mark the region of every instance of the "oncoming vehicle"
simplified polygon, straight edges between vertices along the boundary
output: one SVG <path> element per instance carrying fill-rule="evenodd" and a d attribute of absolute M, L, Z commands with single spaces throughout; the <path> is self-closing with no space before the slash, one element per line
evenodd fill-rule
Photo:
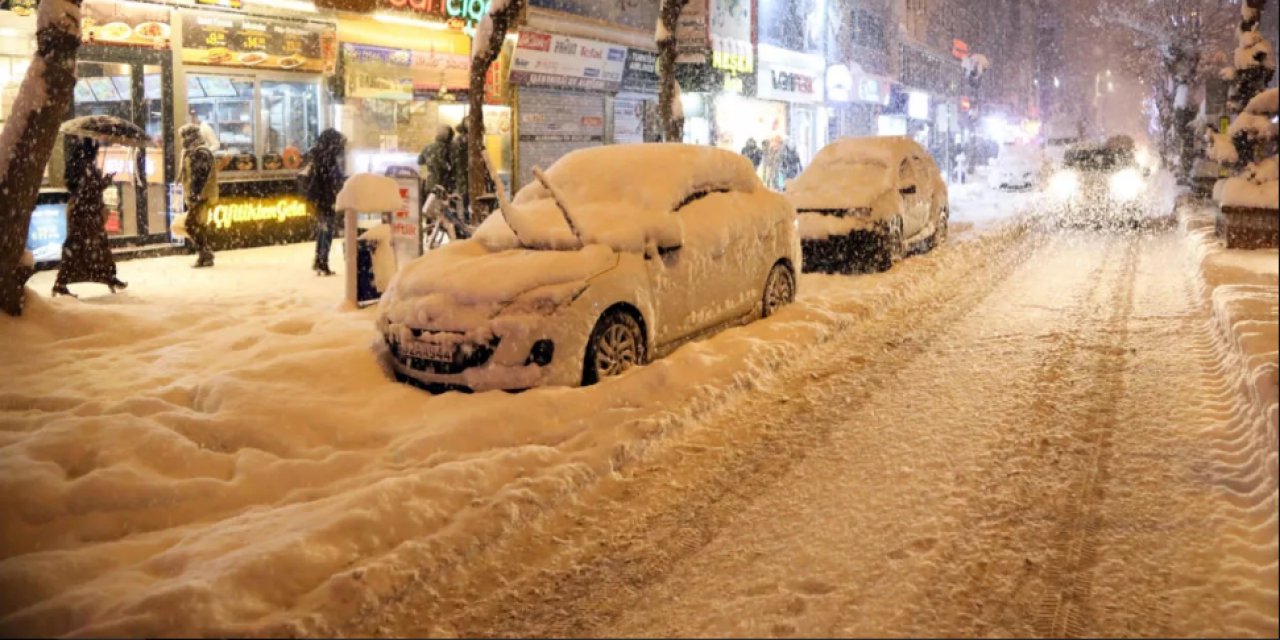
<path fill-rule="evenodd" d="M 742 321 L 769 315 L 794 299 L 800 255 L 793 210 L 784 197 L 766 190 L 746 158 L 726 150 L 681 144 L 642 144 L 581 149 L 566 155 L 526 186 L 479 226 L 473 238 L 448 243 L 407 264 L 393 279 L 381 301 L 378 320 L 387 359 L 398 378 L 437 391 L 451 388 L 513 390 L 545 385 L 587 385 L 645 363 L 687 341 Z"/>
<path fill-rule="evenodd" d="M 849 273 L 862 267 L 882 271 L 892 268 L 893 262 L 914 251 L 926 251 L 946 239 L 948 222 L 948 192 L 940 171 L 926 150 L 908 136 L 842 138 L 823 148 L 804 172 L 787 186 L 786 195 L 796 207 L 803 249 L 805 270 Z"/>
<path fill-rule="evenodd" d="M 1147 172 L 1137 163 L 1131 139 L 1116 137 L 1103 144 L 1082 144 L 1074 146 L 1065 153 L 1063 165 L 1050 179 L 1047 190 L 1057 223 L 1074 226 L 1137 226 L 1145 209 L 1144 196 L 1147 189 Z"/>

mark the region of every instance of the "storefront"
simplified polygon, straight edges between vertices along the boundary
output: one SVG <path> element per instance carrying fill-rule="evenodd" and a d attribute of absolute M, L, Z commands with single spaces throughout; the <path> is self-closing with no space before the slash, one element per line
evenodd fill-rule
<path fill-rule="evenodd" d="M 184 122 L 208 124 L 217 139 L 215 155 L 219 169 L 220 202 L 210 213 L 212 245 L 219 249 L 302 241 L 312 235 L 309 205 L 296 189 L 296 174 L 305 153 L 329 124 L 329 98 L 323 78 L 335 71 L 337 48 L 335 23 L 318 20 L 297 20 L 235 12 L 185 9 L 180 11 L 182 75 L 180 109 Z"/>
<path fill-rule="evenodd" d="M 465 23 L 449 15 L 446 3 L 428 3 L 413 12 L 412 20 L 395 14 L 381 14 L 380 19 L 346 15 L 337 22 L 340 45 L 339 81 L 335 87 L 341 103 L 335 108 L 336 127 L 349 138 L 350 172 L 417 172 L 417 155 L 434 139 L 440 126 L 456 128 L 467 116 L 471 38 L 462 31 Z M 511 109 L 505 105 L 499 80 L 504 55 L 486 77 L 485 147 L 504 184 L 510 182 L 512 150 L 511 131 Z M 390 6 L 409 6 L 402 0 L 386 0 Z"/>
<path fill-rule="evenodd" d="M 111 0 L 86 0 L 81 8 L 82 44 L 77 57 L 77 79 L 68 118 L 92 115 L 112 115 L 138 125 L 150 135 L 157 145 L 142 152 L 117 146 L 104 147 L 98 163 L 115 178 L 102 196 L 109 212 L 103 222 L 113 249 L 168 242 L 168 181 L 175 171 L 174 147 L 168 133 L 174 126 L 173 104 L 174 62 L 171 50 L 172 12 L 168 7 Z M 27 243 L 40 267 L 52 266 L 59 260 L 66 233 L 65 142 L 59 141 L 46 168 Z M 30 62 L 34 42 L 35 16 L 0 10 L 0 85 L 4 94 L 0 101 L 0 124 L 6 118 Z"/>
<path fill-rule="evenodd" d="M 682 107 L 684 118 L 684 142 L 691 144 L 713 144 L 718 147 L 740 151 L 748 138 L 755 138 L 758 143 L 773 135 L 787 135 L 785 104 L 760 101 L 747 97 L 753 93 L 755 62 L 751 3 L 738 3 L 725 0 L 709 0 L 704 3 L 691 1 L 682 11 L 676 31 L 678 53 L 677 78 L 682 88 Z M 778 107 L 783 109 L 778 117 Z"/>
<path fill-rule="evenodd" d="M 824 107 L 824 61 L 821 56 L 793 51 L 762 43 L 757 47 L 758 65 L 756 92 L 758 98 L 782 102 L 787 105 L 789 125 L 786 130 L 788 143 L 793 146 L 803 165 L 807 165 L 820 148 L 826 144 L 827 122 L 827 111 Z"/>
<path fill-rule="evenodd" d="M 620 87 L 628 53 L 627 47 L 600 41 L 525 29 L 520 32 L 510 70 L 510 83 L 516 91 L 518 148 L 517 155 L 516 188 L 531 181 L 533 167 L 547 167 L 565 154 L 576 149 L 603 144 L 606 140 L 606 121 L 613 117 L 609 103 Z"/>
<path fill-rule="evenodd" d="M 880 135 L 880 116 L 889 103 L 893 82 L 886 78 L 866 73 L 857 63 L 850 65 L 832 65 L 827 72 L 827 99 L 833 110 L 830 126 L 831 138 L 871 136 Z"/>

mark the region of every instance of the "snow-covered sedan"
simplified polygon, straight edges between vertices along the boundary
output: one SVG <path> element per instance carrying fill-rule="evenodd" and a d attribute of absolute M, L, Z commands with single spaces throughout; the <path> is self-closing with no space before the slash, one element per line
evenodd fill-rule
<path fill-rule="evenodd" d="M 1037 150 L 1026 145 L 1008 144 L 1001 147 L 998 157 L 991 161 L 988 177 L 988 184 L 991 188 L 1001 190 L 1028 190 L 1034 188 L 1038 183 L 1045 164 L 1043 157 Z"/>
<path fill-rule="evenodd" d="M 786 195 L 796 207 L 803 250 L 805 271 L 848 272 L 861 268 L 888 270 L 896 260 L 911 252 L 930 249 L 946 237 L 949 212 L 947 187 L 937 166 L 926 150 L 911 138 L 904 136 L 842 138 L 823 148 L 804 172 L 787 186 Z"/>
<path fill-rule="evenodd" d="M 680 144 L 642 144 L 580 149 L 563 157 L 516 194 L 515 198 L 485 220 L 472 239 L 449 243 L 404 266 L 383 294 L 377 323 L 384 337 L 386 360 L 399 378 L 431 389 L 520 389 L 545 385 L 587 385 L 645 363 L 686 341 L 745 320 L 767 316 L 794 299 L 800 255 L 794 211 L 785 198 L 764 188 L 747 158 L 725 150 Z"/>

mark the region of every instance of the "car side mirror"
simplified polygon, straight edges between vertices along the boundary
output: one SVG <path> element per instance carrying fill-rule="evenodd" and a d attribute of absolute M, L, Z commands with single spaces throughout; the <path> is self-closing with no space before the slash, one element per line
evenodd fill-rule
<path fill-rule="evenodd" d="M 911 195 L 917 193 L 917 189 L 916 185 L 912 185 L 900 188 L 899 191 L 902 195 Z"/>

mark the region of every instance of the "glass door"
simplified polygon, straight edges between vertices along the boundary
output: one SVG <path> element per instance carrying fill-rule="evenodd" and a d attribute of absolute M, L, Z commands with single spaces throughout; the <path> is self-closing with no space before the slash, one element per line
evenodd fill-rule
<path fill-rule="evenodd" d="M 111 115 L 133 123 L 146 131 L 155 145 L 142 150 L 115 145 L 104 146 L 100 156 L 100 165 L 106 173 L 114 173 L 113 185 L 103 194 L 108 211 L 105 227 L 114 244 L 134 244 L 162 239 L 167 230 L 168 191 L 166 183 L 173 171 L 173 145 L 167 133 L 172 130 L 172 72 L 167 52 L 123 50 L 119 48 L 83 47 L 77 65 L 77 77 L 70 116 Z M 61 184 L 65 164 L 60 160 L 50 165 L 50 172 L 58 174 L 53 182 Z"/>
<path fill-rule="evenodd" d="M 137 123 L 140 110 L 134 100 L 132 63 L 77 62 L 77 80 L 74 90 L 73 117 L 108 115 L 127 121 Z M 140 178 L 137 156 L 130 148 L 114 145 L 104 145 L 99 156 L 99 165 L 105 173 L 114 173 L 113 184 L 104 192 L 103 199 L 108 211 L 105 226 L 110 237 L 134 237 L 139 235 L 139 219 L 145 217 L 145 206 L 142 202 L 137 182 Z"/>

